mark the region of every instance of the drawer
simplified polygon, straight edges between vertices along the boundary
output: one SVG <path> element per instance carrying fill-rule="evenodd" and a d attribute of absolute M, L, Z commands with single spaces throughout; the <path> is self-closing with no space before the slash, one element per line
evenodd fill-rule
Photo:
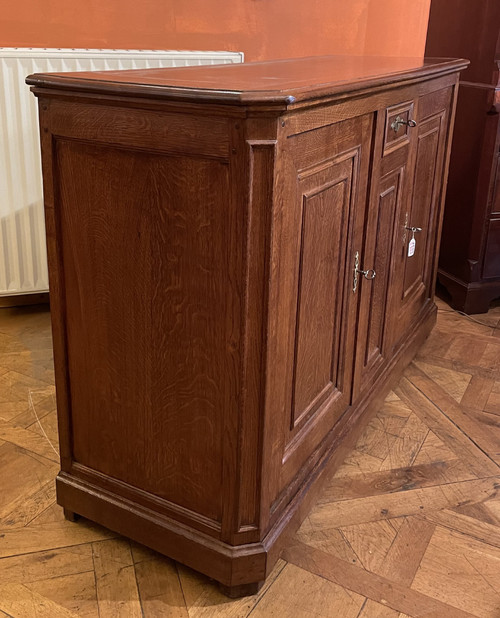
<path fill-rule="evenodd" d="M 409 132 L 411 129 L 411 125 L 414 121 L 414 105 L 413 100 L 386 108 L 386 116 L 384 142 L 383 157 L 403 146 L 409 144 L 410 139 Z"/>

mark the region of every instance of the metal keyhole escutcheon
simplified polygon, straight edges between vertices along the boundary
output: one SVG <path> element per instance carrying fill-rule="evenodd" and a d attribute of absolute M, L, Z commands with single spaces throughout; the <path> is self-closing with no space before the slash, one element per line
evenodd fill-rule
<path fill-rule="evenodd" d="M 414 120 L 405 120 L 398 115 L 395 120 L 391 123 L 391 127 L 396 134 L 402 126 L 407 126 L 411 128 L 413 128 L 417 126 L 417 122 Z"/>
<path fill-rule="evenodd" d="M 369 280 L 373 280 L 376 275 L 376 270 L 372 269 L 363 270 L 359 268 L 359 252 L 357 251 L 355 255 L 354 266 L 353 292 L 356 292 L 358 285 L 359 277 L 360 273 L 365 279 Z"/>

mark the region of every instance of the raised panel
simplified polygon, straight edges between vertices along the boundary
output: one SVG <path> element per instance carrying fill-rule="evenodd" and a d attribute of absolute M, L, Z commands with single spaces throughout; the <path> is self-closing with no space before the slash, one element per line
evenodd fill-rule
<path fill-rule="evenodd" d="M 402 196 L 402 189 L 404 178 L 404 167 L 385 177 L 381 183 L 373 267 L 378 275 L 373 281 L 371 285 L 365 284 L 369 289 L 369 299 L 370 312 L 368 320 L 368 342 L 364 358 L 365 368 L 373 363 L 377 356 L 381 355 L 385 352 L 384 337 L 384 321 L 387 299 L 391 254 L 393 243 L 394 218 L 400 209 Z M 365 285 L 363 280 L 361 285 Z"/>
<path fill-rule="evenodd" d="M 329 167 L 309 176 L 300 186 L 307 187 L 302 199 L 302 217 L 297 311 L 291 423 L 292 429 L 301 423 L 327 398 L 342 386 L 338 381 L 339 359 L 342 355 L 340 334 L 342 287 L 338 284 L 344 269 L 343 261 L 345 252 L 354 160 L 350 159 L 339 163 L 332 162 Z M 313 184 L 321 185 L 310 189 Z"/>
<path fill-rule="evenodd" d="M 321 454 L 325 438 L 351 404 L 354 357 L 357 296 L 352 293 L 352 267 L 355 249 L 361 245 L 366 203 L 374 115 L 366 115 L 287 138 L 283 170 L 289 179 L 283 197 L 283 208 L 277 208 L 273 232 L 275 253 L 271 256 L 273 280 L 270 297 L 272 322 L 270 348 L 267 403 L 274 427 L 273 456 L 269 482 L 270 501 L 277 505 L 288 500 Z"/>
<path fill-rule="evenodd" d="M 193 157 L 167 157 L 158 154 L 59 140 L 56 147 L 57 193 L 56 207 L 60 226 L 66 313 L 68 372 L 74 461 L 217 522 L 222 510 L 223 409 L 238 409 L 240 301 L 236 281 L 237 225 L 228 196 L 228 165 L 221 161 Z"/>
<path fill-rule="evenodd" d="M 354 392 L 358 393 L 364 388 L 368 388 L 386 359 L 390 351 L 387 341 L 387 317 L 392 254 L 395 240 L 394 235 L 395 223 L 398 219 L 403 204 L 406 168 L 403 166 L 387 174 L 380 181 L 377 193 L 377 200 L 369 209 L 365 244 L 366 250 L 363 256 L 363 268 L 374 268 L 377 277 L 370 281 L 359 277 L 360 315 L 358 330 Z"/>

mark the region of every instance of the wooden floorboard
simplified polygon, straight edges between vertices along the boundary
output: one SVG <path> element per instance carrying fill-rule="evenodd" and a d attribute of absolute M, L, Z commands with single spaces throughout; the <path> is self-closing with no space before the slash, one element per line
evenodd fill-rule
<path fill-rule="evenodd" d="M 57 426 L 49 312 L 43 308 L 0 309 L 0 617 L 167 618 L 323 617 L 340 618 L 458 618 L 463 617 L 500 618 L 500 303 L 495 303 L 489 313 L 469 320 L 439 301 L 438 323 L 426 343 L 330 481 L 257 595 L 237 600 L 225 598 L 214 583 L 190 569 L 85 520 L 68 523 L 55 503 L 54 478 L 57 471 Z"/>

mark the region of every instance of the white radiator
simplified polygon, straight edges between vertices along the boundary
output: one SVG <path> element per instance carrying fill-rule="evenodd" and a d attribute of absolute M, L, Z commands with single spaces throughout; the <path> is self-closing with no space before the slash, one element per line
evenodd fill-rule
<path fill-rule="evenodd" d="M 0 48 L 0 296 L 6 296 L 48 291 L 48 285 L 44 224 L 40 154 L 36 100 L 25 83 L 25 77 L 29 74 L 40 72 L 49 72 L 128 69 L 230 63 L 243 63 L 243 54 L 230 52 L 66 49 Z"/>

